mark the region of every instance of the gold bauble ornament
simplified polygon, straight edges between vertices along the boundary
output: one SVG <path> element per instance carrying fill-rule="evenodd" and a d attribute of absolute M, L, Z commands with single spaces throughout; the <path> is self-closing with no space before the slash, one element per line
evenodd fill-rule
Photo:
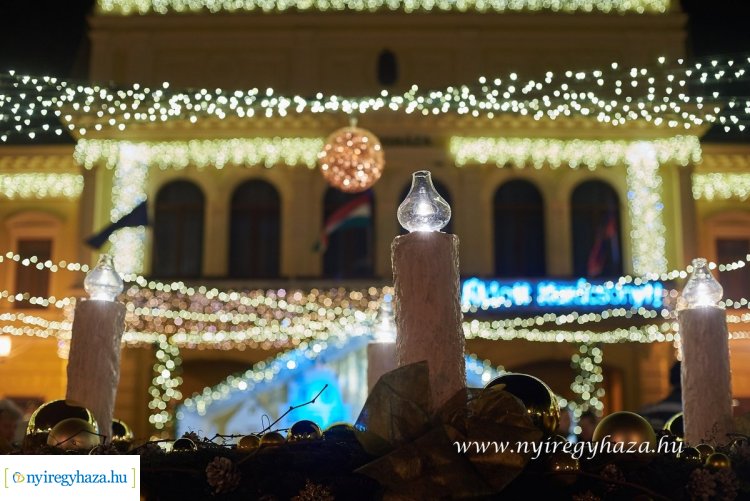
<path fill-rule="evenodd" d="M 256 450 L 260 447 L 260 438 L 254 435 L 248 435 L 242 437 L 239 441 L 236 448 L 240 451 L 245 452 L 252 452 Z"/>
<path fill-rule="evenodd" d="M 508 373 L 500 376 L 491 381 L 485 388 L 489 388 L 498 385 L 505 385 L 503 390 L 510 393 L 522 401 L 534 425 L 539 428 L 547 435 L 552 435 L 556 432 L 559 420 L 559 407 L 557 399 L 554 394 L 546 384 L 537 378 L 526 374 Z"/>
<path fill-rule="evenodd" d="M 187 437 L 183 437 L 174 441 L 172 448 L 172 452 L 191 452 L 197 450 L 197 446 L 194 441 Z"/>
<path fill-rule="evenodd" d="M 91 411 L 82 406 L 63 400 L 54 400 L 43 404 L 32 413 L 27 426 L 24 442 L 26 447 L 36 447 L 47 443 L 47 436 L 55 425 L 64 420 L 70 418 L 77 418 L 82 419 L 90 424 L 98 431 L 98 425 Z"/>
<path fill-rule="evenodd" d="M 302 420 L 293 424 L 288 433 L 288 441 L 290 442 L 307 441 L 320 439 L 322 436 L 321 428 L 314 422 L 307 420 Z"/>
<path fill-rule="evenodd" d="M 620 411 L 611 414 L 603 418 L 596 427 L 594 431 L 593 438 L 594 442 L 606 441 L 614 444 L 623 443 L 623 452 L 627 451 L 631 446 L 629 445 L 634 442 L 636 451 L 640 451 L 641 445 L 644 442 L 649 444 L 649 449 L 655 449 L 657 441 L 655 433 L 652 427 L 648 421 L 640 415 L 626 411 Z M 619 448 L 615 450 L 613 447 L 613 451 L 620 452 Z"/>
<path fill-rule="evenodd" d="M 112 434 L 111 443 L 121 452 L 127 452 L 132 445 L 134 439 L 134 435 L 130 427 L 124 422 L 118 419 L 112 419 Z"/>
<path fill-rule="evenodd" d="M 355 438 L 355 434 L 354 427 L 347 423 L 336 423 L 329 426 L 323 433 L 323 439 L 331 441 L 346 441 Z"/>
<path fill-rule="evenodd" d="M 318 155 L 321 172 L 328 183 L 339 190 L 350 193 L 362 192 L 374 185 L 381 176 L 384 166 L 384 156 L 382 147 L 377 137 L 370 132 L 366 130 L 352 126 L 338 129 L 329 136 L 323 149 Z"/>
<path fill-rule="evenodd" d="M 705 443 L 701 443 L 694 447 L 701 453 L 702 460 L 708 459 L 708 455 L 709 456 L 715 452 L 713 447 L 710 445 Z"/>
<path fill-rule="evenodd" d="M 553 478 L 565 484 L 570 484 L 574 482 L 576 478 L 576 474 L 580 471 L 580 465 L 579 460 L 566 453 L 563 451 L 556 451 L 548 457 L 547 467 L 548 471 L 558 474 Z"/>
<path fill-rule="evenodd" d="M 727 468 L 731 468 L 731 461 L 729 457 L 725 454 L 718 452 L 714 452 L 707 457 L 705 462 L 706 466 L 713 468 L 720 469 Z"/>
<path fill-rule="evenodd" d="M 683 460 L 696 463 L 701 463 L 703 460 L 701 453 L 699 450 L 693 447 L 684 447 L 678 457 Z"/>
<path fill-rule="evenodd" d="M 684 417 L 683 412 L 679 412 L 673 416 L 666 422 L 664 426 L 664 430 L 668 432 L 672 435 L 677 438 L 678 441 L 682 441 L 684 438 Z"/>
<path fill-rule="evenodd" d="M 261 437 L 260 444 L 261 447 L 276 446 L 281 445 L 285 443 L 285 438 L 281 433 L 272 431 L 266 433 Z"/>
<path fill-rule="evenodd" d="M 54 446 L 66 450 L 74 450 L 76 451 L 89 450 L 100 444 L 100 437 L 95 426 L 83 419 L 77 418 L 67 418 L 56 424 L 48 434 L 47 439 L 47 445 Z"/>

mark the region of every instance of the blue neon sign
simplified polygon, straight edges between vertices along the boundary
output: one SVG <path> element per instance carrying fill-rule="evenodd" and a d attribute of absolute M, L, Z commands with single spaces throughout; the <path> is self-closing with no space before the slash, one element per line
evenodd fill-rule
<path fill-rule="evenodd" d="M 662 283 L 656 281 L 639 284 L 619 284 L 609 281 L 588 281 L 582 278 L 576 281 L 532 280 L 487 280 L 476 278 L 469 278 L 462 283 L 462 303 L 463 307 L 482 309 L 555 309 L 578 308 L 602 309 L 613 307 L 658 309 L 663 306 L 664 289 Z"/>

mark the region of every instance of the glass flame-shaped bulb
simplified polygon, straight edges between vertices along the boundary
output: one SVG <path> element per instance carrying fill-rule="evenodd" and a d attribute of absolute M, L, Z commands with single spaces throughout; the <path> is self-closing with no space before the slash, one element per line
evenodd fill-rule
<path fill-rule="evenodd" d="M 432 182 L 430 171 L 418 171 L 413 174 L 411 189 L 408 194 L 398 208 L 397 215 L 399 223 L 409 232 L 422 231 L 439 231 L 447 225 L 451 216 L 451 209 L 448 203 L 437 192 Z"/>
<path fill-rule="evenodd" d="M 393 310 L 392 294 L 385 294 L 380 306 L 373 331 L 374 335 L 374 341 L 380 343 L 391 343 L 396 341 L 396 334 L 397 330 Z"/>
<path fill-rule="evenodd" d="M 708 265 L 707 260 L 703 258 L 697 258 L 692 261 L 693 271 L 682 292 L 683 308 L 690 309 L 709 306 L 713 307 L 717 307 L 723 295 L 723 288 L 714 277 L 710 271 Z"/>
<path fill-rule="evenodd" d="M 89 272 L 84 280 L 84 288 L 91 300 L 100 300 L 113 301 L 124 290 L 124 284 L 122 279 L 115 269 L 112 256 L 109 254 L 101 254 L 97 265 Z"/>

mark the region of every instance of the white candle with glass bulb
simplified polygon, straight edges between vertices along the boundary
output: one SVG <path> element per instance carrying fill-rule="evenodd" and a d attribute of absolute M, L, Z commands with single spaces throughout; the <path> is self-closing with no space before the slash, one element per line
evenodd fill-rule
<path fill-rule="evenodd" d="M 121 303 L 116 301 L 116 297 L 123 291 L 124 285 L 122 279 L 114 268 L 112 256 L 103 253 L 96 265 L 87 275 L 84 281 L 84 288 L 90 298 L 77 301 L 72 329 L 72 334 L 67 371 L 67 384 L 66 399 L 90 409 L 97 421 L 101 433 L 109 438 L 111 434 L 111 425 L 117 388 L 120 374 L 120 353 L 126 307 Z"/>
<path fill-rule="evenodd" d="M 396 237 L 392 244 L 392 262 L 396 300 L 396 322 L 397 326 L 396 347 L 397 366 L 402 366 L 426 360 L 429 364 L 432 408 L 437 409 L 457 392 L 465 387 L 464 339 L 460 301 L 458 237 L 440 231 L 448 224 L 451 216 L 450 205 L 436 192 L 429 171 L 418 171 L 413 174 L 411 190 L 398 209 L 398 221 L 410 234 Z"/>
<path fill-rule="evenodd" d="M 678 314 L 682 354 L 681 376 L 685 439 L 686 443 L 692 445 L 707 443 L 714 446 L 726 444 L 730 441 L 727 433 L 732 433 L 732 410 L 731 377 L 729 360 L 728 333 L 725 311 L 721 303 L 723 289 L 713 276 L 704 258 L 693 259 L 693 271 L 683 290 L 678 307 Z"/>

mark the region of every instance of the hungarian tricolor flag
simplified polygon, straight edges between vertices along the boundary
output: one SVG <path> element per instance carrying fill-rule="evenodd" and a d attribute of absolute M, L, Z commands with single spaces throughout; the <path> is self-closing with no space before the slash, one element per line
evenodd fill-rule
<path fill-rule="evenodd" d="M 315 247 L 315 251 L 325 252 L 330 235 L 342 229 L 366 226 L 372 217 L 372 212 L 370 196 L 368 192 L 348 202 L 336 210 L 326 219 L 320 240 Z"/>

